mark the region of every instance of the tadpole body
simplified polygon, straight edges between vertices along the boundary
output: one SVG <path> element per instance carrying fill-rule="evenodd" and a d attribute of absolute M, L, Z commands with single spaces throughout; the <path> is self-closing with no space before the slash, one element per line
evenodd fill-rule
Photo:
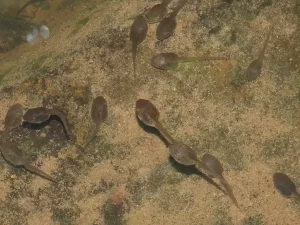
<path fill-rule="evenodd" d="M 213 177 L 219 179 L 221 183 L 224 187 L 227 193 L 235 205 L 239 208 L 240 208 L 235 197 L 233 193 L 233 191 L 230 185 L 225 178 L 224 179 L 223 172 L 224 172 L 223 167 L 221 163 L 217 158 L 212 155 L 208 153 L 207 153 L 203 155 L 202 160 L 203 164 L 213 172 L 215 173 L 213 174 L 208 174 Z"/>
<path fill-rule="evenodd" d="M 178 64 L 182 62 L 205 61 L 212 60 L 225 60 L 229 59 L 225 57 L 213 56 L 205 56 L 187 57 L 183 56 L 181 57 L 176 54 L 177 53 L 168 52 L 166 53 L 161 53 L 154 55 L 151 59 L 151 65 L 156 68 L 158 69 L 165 70 L 171 70 L 177 68 Z"/>
<path fill-rule="evenodd" d="M 296 201 L 300 202 L 300 195 L 296 188 L 296 186 L 295 184 L 286 174 L 282 173 L 275 173 L 273 176 L 273 182 L 275 187 L 280 193 L 282 195 L 285 197 L 291 197 L 295 199 Z"/>
<path fill-rule="evenodd" d="M 89 144 L 96 136 L 99 130 L 100 126 L 100 124 L 106 120 L 107 118 L 108 113 L 107 108 L 107 103 L 103 96 L 97 96 L 93 101 L 91 111 L 91 116 L 93 121 L 95 125 L 95 128 L 90 138 L 87 142 L 83 149 L 86 149 Z"/>
<path fill-rule="evenodd" d="M 166 14 L 167 12 L 167 8 L 169 4 L 172 0 L 164 0 L 160 3 L 155 5 L 149 10 L 145 16 L 146 19 L 149 24 L 157 23 L 161 21 Z"/>
<path fill-rule="evenodd" d="M 146 20 L 144 16 L 140 15 L 135 19 L 135 20 L 132 25 L 130 31 L 130 39 L 132 43 L 132 54 L 133 66 L 133 70 L 134 78 L 136 75 L 136 61 L 137 51 L 138 45 L 142 43 L 145 39 L 148 31 L 148 25 Z"/>
<path fill-rule="evenodd" d="M 169 16 L 163 18 L 158 25 L 156 31 L 156 36 L 158 40 L 162 41 L 172 36 L 176 28 L 177 24 L 176 17 L 180 10 L 182 9 L 186 2 L 186 0 L 181 0 L 173 11 Z"/>

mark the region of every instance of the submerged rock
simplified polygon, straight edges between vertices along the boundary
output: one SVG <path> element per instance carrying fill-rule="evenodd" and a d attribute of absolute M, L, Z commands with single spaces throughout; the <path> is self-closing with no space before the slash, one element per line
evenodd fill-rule
<path fill-rule="evenodd" d="M 49 29 L 45 25 L 32 23 L 24 19 L 20 18 L 1 15 L 0 18 L 0 48 L 1 52 L 5 52 L 10 50 L 23 43 L 32 43 L 37 40 L 38 36 L 40 35 L 43 39 L 47 39 L 49 36 Z"/>

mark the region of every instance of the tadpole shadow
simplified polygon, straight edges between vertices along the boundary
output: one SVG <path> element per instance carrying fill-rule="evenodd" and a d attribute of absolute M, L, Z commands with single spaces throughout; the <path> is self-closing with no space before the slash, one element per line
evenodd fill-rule
<path fill-rule="evenodd" d="M 61 128 L 66 135 L 68 140 L 69 140 L 66 129 L 64 125 L 59 116 L 53 115 L 51 115 L 49 119 L 41 123 L 32 123 L 24 121 L 22 125 L 23 128 L 31 130 L 40 130 L 46 127 L 47 126 L 53 127 L 53 124 L 55 123 L 50 123 L 54 121 L 59 123 L 61 126 Z"/>
<path fill-rule="evenodd" d="M 48 118 L 48 120 L 38 124 L 36 123 L 32 123 L 26 122 L 24 121 L 22 125 L 23 128 L 33 130 L 40 130 L 44 128 L 48 125 L 49 125 L 50 118 L 49 120 Z"/>
<path fill-rule="evenodd" d="M 136 114 L 136 119 L 139 125 L 145 132 L 153 134 L 159 138 L 160 138 L 161 142 L 162 140 L 167 147 L 168 145 L 168 143 L 157 129 L 153 127 L 145 125 L 143 122 L 138 119 L 137 115 Z"/>
<path fill-rule="evenodd" d="M 172 156 L 169 156 L 169 161 L 171 164 L 176 170 L 178 172 L 188 175 L 196 174 L 197 175 L 204 179 L 204 180 L 212 185 L 225 194 L 227 194 L 214 180 L 205 174 L 203 173 L 194 165 L 189 166 L 183 165 L 174 160 Z"/>

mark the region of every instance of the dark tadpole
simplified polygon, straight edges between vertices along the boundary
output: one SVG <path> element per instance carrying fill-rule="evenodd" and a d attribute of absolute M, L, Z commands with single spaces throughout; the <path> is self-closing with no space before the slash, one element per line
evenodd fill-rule
<path fill-rule="evenodd" d="M 132 43 L 132 54 L 133 66 L 134 78 L 136 75 L 136 58 L 138 45 L 142 43 L 145 39 L 148 31 L 148 25 L 146 20 L 144 16 L 140 15 L 139 14 L 135 20 L 132 25 L 130 31 L 130 39 Z"/>
<path fill-rule="evenodd" d="M 61 121 L 63 125 L 68 137 L 71 141 L 75 141 L 75 137 L 71 130 L 70 130 L 66 115 L 61 111 L 57 109 L 53 108 L 54 109 L 50 109 L 43 107 L 39 107 L 35 108 L 32 108 L 27 111 L 23 116 L 23 121 L 26 122 L 34 124 L 40 124 L 49 120 L 51 116 L 57 116 Z"/>
<path fill-rule="evenodd" d="M 207 154 L 203 155 L 202 160 L 203 164 L 212 171 L 215 173 L 213 174 L 207 173 L 211 176 L 220 180 L 221 183 L 224 187 L 227 193 L 235 205 L 239 208 L 240 208 L 235 197 L 233 193 L 233 191 L 230 185 L 225 178 L 224 179 L 223 172 L 224 172 L 223 167 L 219 160 L 217 158 L 210 154 L 206 153 Z"/>
<path fill-rule="evenodd" d="M 173 11 L 170 15 L 162 19 L 158 25 L 156 31 L 156 36 L 158 40 L 163 41 L 163 40 L 168 38 L 173 35 L 177 25 L 176 18 L 176 17 L 179 12 L 183 7 L 186 3 L 186 0 L 181 0 Z"/>
<path fill-rule="evenodd" d="M 11 130 L 21 125 L 22 123 L 23 112 L 23 108 L 21 104 L 17 103 L 9 107 L 4 122 L 4 130 L 1 136 L 2 141 L 3 140 L 6 140 L 8 137 Z"/>
<path fill-rule="evenodd" d="M 1 152 L 6 161 L 7 161 L 13 165 L 19 167 L 17 166 L 22 166 L 27 170 L 33 173 L 40 175 L 40 176 L 49 180 L 53 182 L 57 182 L 53 177 L 47 174 L 36 167 L 30 164 L 25 160 L 24 156 L 23 151 L 16 146 L 9 142 L 2 142 L 0 148 L 1 148 Z"/>
<path fill-rule="evenodd" d="M 281 194 L 282 195 L 286 197 L 290 197 L 294 198 L 297 202 L 300 202 L 300 196 L 299 192 L 297 192 L 295 183 L 285 174 L 283 173 L 275 173 L 273 176 L 273 182 L 275 187 Z"/>
<path fill-rule="evenodd" d="M 157 108 L 148 100 L 142 99 L 138 99 L 136 102 L 136 106 L 135 111 L 138 118 L 138 119 L 146 125 L 152 127 L 156 128 L 167 142 L 169 144 L 173 142 L 174 142 L 174 140 L 166 129 L 164 128 L 159 119 L 160 114 Z"/>
<path fill-rule="evenodd" d="M 17 103 L 13 105 L 9 107 L 9 108 L 6 115 L 4 124 L 5 128 L 5 130 L 13 129 L 21 125 L 22 123 L 23 112 L 23 108 L 21 104 Z"/>
<path fill-rule="evenodd" d="M 273 29 L 273 27 L 271 27 L 266 39 L 263 45 L 263 47 L 257 59 L 253 60 L 248 67 L 246 71 L 246 78 L 248 81 L 252 81 L 257 79 L 261 74 L 262 69 L 263 65 L 263 60 L 267 46 L 268 43 Z"/>
<path fill-rule="evenodd" d="M 95 128 L 90 138 L 87 142 L 83 148 L 84 149 L 86 149 L 89 144 L 96 136 L 99 130 L 100 126 L 100 124 L 106 120 L 107 118 L 108 113 L 107 110 L 107 103 L 103 96 L 97 96 L 93 101 L 92 107 L 91 110 L 91 115 L 92 119 L 95 124 Z"/>
<path fill-rule="evenodd" d="M 176 54 L 176 53 L 169 52 L 167 53 L 160 53 L 153 56 L 151 60 L 151 65 L 156 68 L 159 69 L 164 70 L 168 70 L 175 69 L 178 65 L 179 63 L 184 62 L 202 61 L 215 60 L 225 60 L 229 59 L 227 57 L 211 56 L 206 56 L 186 57 L 181 57 Z"/>
<path fill-rule="evenodd" d="M 149 10 L 145 16 L 148 23 L 151 24 L 160 22 L 166 14 L 167 12 L 167 8 L 170 3 L 173 0 L 164 0 L 160 3 L 155 5 Z"/>
<path fill-rule="evenodd" d="M 174 140 L 173 142 L 169 144 L 168 149 L 169 147 L 170 154 L 175 160 L 177 162 L 183 165 L 187 166 L 196 165 L 200 167 L 204 172 L 210 175 L 212 174 L 214 175 L 218 175 L 208 167 L 201 161 L 199 159 L 193 149 L 191 149 L 191 148 L 180 141 Z"/>

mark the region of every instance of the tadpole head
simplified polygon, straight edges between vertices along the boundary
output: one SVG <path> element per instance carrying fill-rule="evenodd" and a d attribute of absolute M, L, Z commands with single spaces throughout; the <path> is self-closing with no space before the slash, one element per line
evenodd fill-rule
<path fill-rule="evenodd" d="M 144 123 L 146 125 L 154 127 L 155 125 L 154 123 L 158 121 L 159 117 L 159 112 L 157 108 L 148 100 L 142 99 L 138 99 L 136 102 L 136 107 L 135 109 L 136 115 L 140 121 Z"/>
<path fill-rule="evenodd" d="M 137 45 L 144 41 L 146 37 L 148 30 L 148 24 L 144 16 L 142 15 L 138 15 L 140 16 L 137 16 L 132 25 L 130 29 L 130 38 L 131 42 L 136 44 Z"/>
<path fill-rule="evenodd" d="M 193 150 L 183 143 L 179 141 L 175 141 L 168 146 L 171 156 L 179 163 L 183 165 L 190 166 L 195 164 L 198 160 L 196 153 Z"/>
<path fill-rule="evenodd" d="M 44 107 L 38 107 L 36 108 L 32 108 L 27 110 L 23 116 L 23 120 L 26 122 L 39 124 L 46 121 L 50 118 L 51 114 L 50 114 L 48 109 Z"/>
<path fill-rule="evenodd" d="M 202 160 L 203 164 L 211 170 L 218 174 L 220 177 L 223 173 L 223 168 L 221 163 L 217 158 L 212 155 L 208 153 L 207 153 L 203 155 Z"/>
<path fill-rule="evenodd" d="M 103 96 L 97 96 L 93 101 L 91 113 L 92 118 L 95 123 L 97 123 L 104 122 L 107 118 L 108 115 L 107 102 Z"/>
<path fill-rule="evenodd" d="M 179 58 L 177 54 L 169 52 L 167 53 L 161 53 L 154 55 L 151 59 L 151 65 L 156 68 L 158 69 L 165 70 L 170 70 L 175 69 L 178 65 Z"/>
<path fill-rule="evenodd" d="M 294 183 L 286 174 L 282 173 L 275 173 L 273 176 L 273 182 L 275 187 L 282 195 L 286 197 L 290 197 L 292 194 L 296 192 L 296 187 Z"/>
<path fill-rule="evenodd" d="M 21 104 L 17 103 L 11 106 L 10 106 L 7 112 L 4 123 L 5 127 L 5 130 L 12 129 L 20 125 L 21 125 L 23 117 L 23 108 Z"/>

